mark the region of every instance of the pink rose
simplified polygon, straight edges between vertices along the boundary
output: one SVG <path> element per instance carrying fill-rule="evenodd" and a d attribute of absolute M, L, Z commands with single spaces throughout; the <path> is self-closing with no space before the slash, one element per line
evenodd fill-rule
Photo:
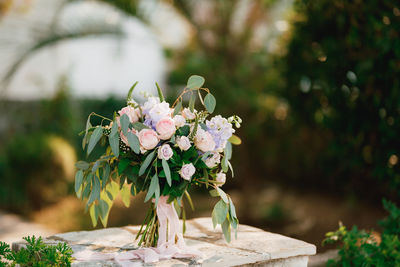
<path fill-rule="evenodd" d="M 212 151 L 214 150 L 216 145 L 214 140 L 210 133 L 200 128 L 198 129 L 197 130 L 196 135 L 194 139 L 194 143 L 195 145 L 200 151 L 205 152 Z"/>
<path fill-rule="evenodd" d="M 169 160 L 173 155 L 173 151 L 169 144 L 164 144 L 158 148 L 158 158 L 161 159 Z"/>
<path fill-rule="evenodd" d="M 144 129 L 139 132 L 138 136 L 140 144 L 144 149 L 149 150 L 155 148 L 159 141 L 159 139 L 156 132 L 154 130 L 150 129 Z"/>
<path fill-rule="evenodd" d="M 196 170 L 193 164 L 191 163 L 187 164 L 184 164 L 179 172 L 181 177 L 186 180 L 190 181 Z"/>
<path fill-rule="evenodd" d="M 130 122 L 133 123 L 137 122 L 139 120 L 140 112 L 139 110 L 134 108 L 130 106 L 126 106 L 119 111 L 118 112 L 121 118 L 125 113 L 128 117 Z M 120 125 L 120 119 L 118 116 L 117 120 L 119 127 Z"/>
<path fill-rule="evenodd" d="M 160 139 L 165 140 L 169 139 L 175 132 L 176 131 L 175 124 L 174 120 L 168 117 L 166 117 L 164 118 L 159 120 L 156 125 L 156 131 L 158 132 L 159 136 Z"/>

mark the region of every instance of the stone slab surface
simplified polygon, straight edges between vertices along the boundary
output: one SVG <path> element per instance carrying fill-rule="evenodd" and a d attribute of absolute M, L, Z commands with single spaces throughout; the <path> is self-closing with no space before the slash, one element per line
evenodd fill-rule
<path fill-rule="evenodd" d="M 0 211 L 0 240 L 9 244 L 16 242 L 23 237 L 34 235 L 39 236 L 48 236 L 55 233 L 55 231 L 46 228 L 42 226 L 35 223 L 29 222 L 24 220 L 20 217 L 16 215 L 7 213 Z"/>
<path fill-rule="evenodd" d="M 175 267 L 182 266 L 266 266 L 270 267 L 287 266 L 294 266 L 298 267 L 307 266 L 308 256 L 316 254 L 316 247 L 305 242 L 277 234 L 266 232 L 250 226 L 240 224 L 237 235 L 237 239 L 232 238 L 232 242 L 228 244 L 224 241 L 222 233 L 220 228 L 213 229 L 211 218 L 198 218 L 186 222 L 187 226 L 185 237 L 186 243 L 190 246 L 199 250 L 204 254 L 204 258 L 196 260 L 188 259 L 176 259 L 161 261 L 155 264 L 145 264 L 138 260 L 133 262 L 133 266 L 171 266 Z M 75 252 L 87 249 L 104 252 L 108 252 L 123 251 L 137 249 L 137 242 L 134 240 L 140 226 L 127 226 L 119 228 L 111 228 L 89 231 L 72 232 L 53 235 L 47 238 L 46 242 L 50 243 L 63 241 L 69 243 Z M 102 262 L 74 262 L 73 266 L 119 266 L 114 261 Z M 13 250 L 23 246 L 23 242 L 13 244 Z"/>

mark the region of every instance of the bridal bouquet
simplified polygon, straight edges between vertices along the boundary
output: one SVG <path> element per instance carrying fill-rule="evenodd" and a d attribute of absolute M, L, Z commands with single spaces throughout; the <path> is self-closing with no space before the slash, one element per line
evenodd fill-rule
<path fill-rule="evenodd" d="M 210 190 L 211 196 L 221 198 L 216 204 L 212 213 L 213 225 L 221 224 L 225 239 L 229 242 L 231 237 L 231 229 L 237 230 L 238 222 L 234 205 L 229 195 L 220 188 L 225 182 L 228 169 L 233 173 L 230 161 L 232 154 L 232 144 L 240 144 L 240 139 L 234 135 L 234 127 L 240 127 L 241 119 L 236 115 L 227 119 L 219 115 L 209 118 L 216 106 L 216 99 L 207 88 L 202 88 L 205 78 L 195 75 L 190 77 L 185 88 L 172 105 L 165 101 L 162 91 L 157 83 L 158 97 L 148 97 L 144 103 L 138 103 L 132 97 L 132 93 L 137 83 L 133 85 L 128 94 L 127 105 L 117 112 L 112 120 L 92 112 L 88 118 L 82 144 L 88 155 L 92 152 L 95 147 L 101 145 L 103 154 L 93 162 L 78 161 L 76 165 L 75 190 L 78 197 L 85 201 L 94 225 L 99 219 L 105 227 L 114 198 L 120 193 L 125 204 L 129 206 L 130 195 L 135 195 L 142 191 L 146 193 L 145 202 L 151 201 L 151 206 L 137 235 L 140 247 L 159 247 L 165 244 L 172 245 L 183 240 L 182 235 L 178 229 L 179 221 L 178 213 L 185 220 L 184 204 L 183 197 L 194 208 L 188 191 L 193 186 L 204 186 Z M 91 126 L 91 119 L 94 115 L 101 118 L 101 125 Z M 201 105 L 203 110 L 196 110 L 196 99 Z M 188 106 L 184 106 L 183 98 L 189 99 Z"/>

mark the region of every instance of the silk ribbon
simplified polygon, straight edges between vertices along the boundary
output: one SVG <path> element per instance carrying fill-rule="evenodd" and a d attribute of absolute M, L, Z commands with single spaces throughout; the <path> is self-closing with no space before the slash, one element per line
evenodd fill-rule
<path fill-rule="evenodd" d="M 87 249 L 73 254 L 74 258 L 79 261 L 111 260 L 115 261 L 124 267 L 128 267 L 139 266 L 137 262 L 133 262 L 130 260 L 140 259 L 147 263 L 152 263 L 173 258 L 187 258 L 200 257 L 202 256 L 201 252 L 195 249 L 188 247 L 185 242 L 182 233 L 180 232 L 181 226 L 180 220 L 172 203 L 168 204 L 167 201 L 168 197 L 164 196 L 161 196 L 156 207 L 156 211 L 159 222 L 159 236 L 157 246 L 156 248 L 140 248 L 132 251 L 108 253 L 95 252 Z"/>

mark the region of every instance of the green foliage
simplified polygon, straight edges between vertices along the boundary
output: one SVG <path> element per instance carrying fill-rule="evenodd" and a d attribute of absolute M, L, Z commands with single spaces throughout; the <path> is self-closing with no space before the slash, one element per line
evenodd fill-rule
<path fill-rule="evenodd" d="M 400 266 L 400 241 L 399 239 L 400 209 L 394 204 L 385 200 L 383 201 L 385 209 L 389 212 L 389 216 L 380 223 L 383 228 L 383 232 L 380 240 L 370 232 L 364 230 L 360 230 L 355 226 L 349 231 L 342 224 L 337 231 L 327 233 L 323 244 L 330 244 L 340 242 L 338 255 L 338 259 L 332 259 L 327 262 L 327 266 L 356 266 L 375 267 L 396 266 Z"/>
<path fill-rule="evenodd" d="M 309 0 L 296 0 L 295 5 L 296 14 L 294 20 L 292 35 L 287 48 L 287 53 L 281 60 L 282 74 L 286 79 L 286 84 L 281 93 L 288 101 L 297 122 L 303 125 L 328 134 L 326 149 L 316 157 L 317 165 L 323 166 L 323 172 L 328 174 L 325 180 L 338 185 L 350 185 L 360 193 L 371 190 L 364 190 L 373 184 L 380 194 L 400 192 L 400 168 L 398 162 L 400 143 L 397 137 L 400 130 L 400 56 L 400 17 L 397 2 L 388 0 L 362 2 L 358 1 L 330 0 L 313 1 Z M 369 186 L 363 187 L 367 182 Z"/>
<path fill-rule="evenodd" d="M 11 251 L 9 245 L 3 242 L 0 242 L 0 266 L 5 267 L 10 267 L 17 266 L 26 267 L 30 266 L 37 267 L 64 267 L 71 266 L 72 260 L 72 249 L 65 243 L 59 243 L 55 246 L 51 245 L 46 245 L 43 241 L 41 237 L 37 238 L 34 236 L 30 237 L 26 237 L 22 238 L 27 242 L 26 248 L 21 248 L 18 252 Z"/>
<path fill-rule="evenodd" d="M 385 218 L 381 221 L 379 223 L 383 230 L 383 234 L 392 235 L 396 235 L 400 237 L 400 209 L 393 203 L 384 199 L 383 203 L 385 210 L 389 212 L 389 216 Z"/>

